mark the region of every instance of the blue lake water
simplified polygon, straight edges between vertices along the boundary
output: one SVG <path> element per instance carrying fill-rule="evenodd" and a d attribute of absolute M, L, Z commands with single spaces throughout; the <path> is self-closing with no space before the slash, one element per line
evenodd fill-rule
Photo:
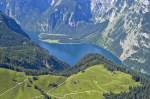
<path fill-rule="evenodd" d="M 40 46 L 48 50 L 50 54 L 55 56 L 59 59 L 70 64 L 70 65 L 74 65 L 76 63 L 82 58 L 87 55 L 93 53 L 93 54 L 96 53 L 101 55 L 108 59 L 117 64 L 121 64 L 121 62 L 118 57 L 115 56 L 111 53 L 103 48 L 95 46 L 96 45 L 86 44 L 74 44 L 76 43 L 69 44 L 65 43 L 67 44 L 51 44 L 43 42 L 42 43 L 41 41 Z"/>
<path fill-rule="evenodd" d="M 99 47 L 95 45 L 89 44 L 72 43 L 56 44 L 50 44 L 39 40 L 37 34 L 38 33 L 29 33 L 28 31 L 28 34 L 33 41 L 37 43 L 43 48 L 47 49 L 49 51 L 50 55 L 52 55 L 63 61 L 69 63 L 67 64 L 73 65 L 75 64 L 81 59 L 85 56 L 92 53 L 94 54 L 95 53 L 99 54 L 103 56 L 109 60 L 110 60 L 115 63 L 118 64 L 122 64 L 122 63 L 119 58 L 114 55 L 110 52 L 103 48 Z"/>

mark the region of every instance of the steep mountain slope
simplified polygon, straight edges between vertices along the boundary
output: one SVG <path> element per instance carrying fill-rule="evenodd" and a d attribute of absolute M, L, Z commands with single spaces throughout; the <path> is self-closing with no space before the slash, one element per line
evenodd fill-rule
<path fill-rule="evenodd" d="M 68 65 L 55 58 L 54 56 L 50 56 L 48 52 L 45 50 L 41 48 L 32 42 L 28 36 L 24 33 L 19 25 L 12 19 L 0 12 L 0 65 L 1 67 L 17 69 L 17 68 L 28 69 L 33 69 L 37 70 L 42 71 L 42 69 L 46 69 L 46 71 L 57 71 L 62 70 L 68 66 Z"/>
<path fill-rule="evenodd" d="M 109 22 L 108 27 L 103 32 L 97 43 L 101 45 L 102 44 L 113 52 L 118 56 L 120 56 L 120 59 L 126 64 L 130 66 L 135 69 L 137 69 L 144 73 L 149 73 L 149 68 L 150 70 L 149 64 L 150 54 L 149 52 L 150 48 L 149 44 L 150 40 L 149 33 L 149 15 L 150 11 L 149 6 L 149 1 L 147 0 L 132 0 L 132 1 L 129 6 L 128 2 L 124 2 L 123 1 L 121 10 L 112 12 L 114 13 L 111 14 L 115 16 L 111 16 L 110 19 L 114 19 L 113 20 Z"/>
<path fill-rule="evenodd" d="M 12 17 L 18 21 L 24 29 L 30 32 L 44 33 L 61 34 L 65 34 L 70 37 L 77 40 L 82 38 L 86 35 L 88 35 L 94 32 L 98 32 L 97 33 L 103 30 L 103 28 L 105 28 L 108 22 L 105 22 L 101 24 L 94 24 L 94 22 L 92 20 L 91 5 L 91 1 L 89 0 L 43 0 L 34 1 L 32 0 L 2 0 L 0 4 L 1 4 L 0 9 L 8 15 Z M 41 4 L 45 6 L 40 6 Z M 85 30 L 86 28 L 86 32 Z"/>
<path fill-rule="evenodd" d="M 93 43 L 107 48 L 119 57 L 126 64 L 130 67 L 139 70 L 144 73 L 148 73 L 150 69 L 149 63 L 150 55 L 150 44 L 149 46 L 150 38 L 149 31 L 149 26 L 150 0 L 39 0 L 35 1 L 31 0 L 0 0 L 0 9 L 8 15 L 12 17 L 17 20 L 25 30 L 31 32 L 44 33 L 45 37 L 41 39 L 45 40 L 53 38 L 47 34 L 61 34 L 66 35 L 69 41 L 78 42 L 84 42 Z M 40 4 L 45 5 L 40 7 Z"/>

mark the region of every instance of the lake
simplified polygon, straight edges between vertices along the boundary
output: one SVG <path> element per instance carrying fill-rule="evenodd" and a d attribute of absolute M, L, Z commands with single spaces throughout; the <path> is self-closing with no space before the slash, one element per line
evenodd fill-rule
<path fill-rule="evenodd" d="M 96 53 L 101 55 L 108 59 L 117 64 L 121 64 L 121 62 L 118 57 L 117 57 L 108 51 L 103 48 L 95 46 L 96 45 L 88 44 L 73 43 L 55 44 L 51 44 L 44 42 L 40 42 L 39 45 L 43 48 L 47 49 L 48 50 L 50 54 L 55 56 L 59 59 L 70 64 L 70 65 L 74 65 L 76 63 L 85 56 L 92 53 L 94 54 Z"/>
<path fill-rule="evenodd" d="M 27 32 L 30 37 L 33 41 L 37 43 L 43 48 L 48 50 L 50 55 L 52 55 L 63 61 L 69 63 L 67 64 L 73 65 L 75 64 L 81 59 L 85 56 L 89 54 L 94 54 L 96 53 L 101 55 L 108 59 L 117 64 L 122 64 L 122 63 L 119 58 L 112 54 L 112 53 L 101 47 L 99 47 L 95 45 L 90 44 L 74 43 L 50 43 L 52 44 L 39 40 L 39 36 L 38 38 L 37 33 L 31 33 Z"/>

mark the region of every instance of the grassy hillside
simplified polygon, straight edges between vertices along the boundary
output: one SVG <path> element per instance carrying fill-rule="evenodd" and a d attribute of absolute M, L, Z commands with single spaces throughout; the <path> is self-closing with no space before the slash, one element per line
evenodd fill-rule
<path fill-rule="evenodd" d="M 45 98 L 43 97 L 47 97 L 43 95 L 45 94 L 40 90 L 44 90 L 45 91 L 49 89 L 47 88 L 51 89 L 47 86 L 49 86 L 49 84 L 54 83 L 56 81 L 57 83 L 61 83 L 61 81 L 66 80 L 65 79 L 64 77 L 48 75 L 39 76 L 39 77 L 28 76 L 23 73 L 10 70 L 4 69 L 0 69 L 0 99 L 32 99 L 34 97 L 39 96 L 43 96 L 39 99 Z M 40 85 L 43 89 L 39 89 Z M 58 80 L 62 80 L 60 81 Z"/>
<path fill-rule="evenodd" d="M 137 86 L 138 84 L 133 80 L 131 76 L 122 72 L 117 71 L 113 72 L 109 71 L 102 65 L 96 65 L 86 69 L 86 70 L 73 75 L 68 78 L 63 85 L 55 89 L 50 91 L 49 94 L 51 96 L 54 98 L 58 98 L 63 99 L 61 98 L 68 99 L 104 99 L 103 94 L 112 92 L 113 93 L 117 94 L 119 93 L 128 91 L 130 85 L 131 86 Z"/>
<path fill-rule="evenodd" d="M 102 65 L 96 65 L 86 69 L 86 70 L 73 75 L 67 78 L 62 76 L 47 75 L 35 76 L 28 76 L 23 73 L 5 69 L 0 69 L 0 99 L 47 99 L 51 97 L 53 99 L 57 98 L 60 99 L 64 98 L 65 99 L 104 99 L 103 94 L 106 93 L 112 92 L 116 94 L 121 93 L 119 92 L 124 92 L 128 91 L 129 86 L 136 86 L 140 83 L 135 82 L 130 75 L 118 71 L 114 72 L 112 72 L 108 70 Z"/>
<path fill-rule="evenodd" d="M 29 99 L 34 96 L 36 95 L 40 95 L 40 92 L 39 92 L 34 89 L 34 87 L 27 87 L 28 77 L 29 76 L 27 76 L 23 73 L 18 73 L 14 71 L 4 69 L 0 69 L 0 99 Z M 30 89 L 30 93 L 29 91 Z"/>

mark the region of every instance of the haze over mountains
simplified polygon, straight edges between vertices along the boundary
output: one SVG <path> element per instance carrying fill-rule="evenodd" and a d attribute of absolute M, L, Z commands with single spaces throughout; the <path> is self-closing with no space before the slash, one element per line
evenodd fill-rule
<path fill-rule="evenodd" d="M 22 27 L 25 30 L 29 32 L 40 33 L 44 33 L 44 35 L 51 34 L 61 34 L 66 35 L 75 41 L 93 43 L 97 45 L 102 46 L 108 49 L 120 58 L 126 64 L 131 67 L 139 70 L 144 73 L 148 73 L 150 69 L 149 62 L 150 56 L 150 43 L 149 45 L 150 37 L 149 33 L 150 31 L 150 19 L 149 21 L 150 13 L 150 0 L 35 0 L 6 0 L 0 0 L 0 9 L 5 13 L 16 20 Z M 42 39 L 48 39 L 47 37 Z"/>
<path fill-rule="evenodd" d="M 150 74 L 150 65 L 149 67 L 150 52 L 150 0 L 0 0 L 0 99 L 75 99 L 150 99 Z"/>

